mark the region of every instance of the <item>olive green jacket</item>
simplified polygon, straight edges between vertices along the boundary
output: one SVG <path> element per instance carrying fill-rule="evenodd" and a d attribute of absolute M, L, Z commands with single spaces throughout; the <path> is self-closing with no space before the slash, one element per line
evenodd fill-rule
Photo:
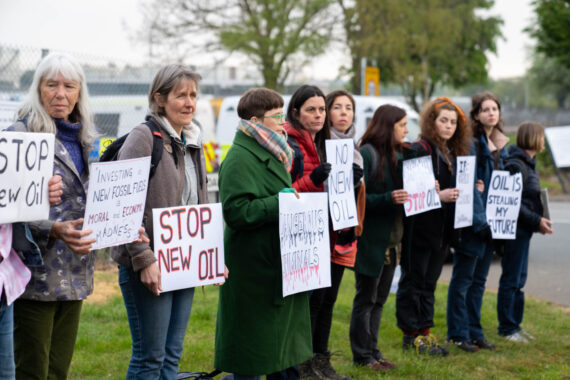
<path fill-rule="evenodd" d="M 229 278 L 220 290 L 215 342 L 215 368 L 228 372 L 251 376 L 269 374 L 303 362 L 312 357 L 311 329 L 307 293 L 303 293 L 282 297 L 282 278 L 278 219 L 279 215 L 278 194 L 283 188 L 291 187 L 291 179 L 283 164 L 253 139 L 238 130 L 231 147 L 220 169 L 219 182 L 220 195 L 226 227 L 224 239 L 226 264 L 229 270 Z"/>

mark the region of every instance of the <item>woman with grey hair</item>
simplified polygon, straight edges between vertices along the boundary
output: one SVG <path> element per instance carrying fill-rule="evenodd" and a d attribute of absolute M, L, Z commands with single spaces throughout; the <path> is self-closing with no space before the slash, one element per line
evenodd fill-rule
<path fill-rule="evenodd" d="M 95 240 L 84 238 L 92 231 L 81 231 L 85 209 L 87 187 L 89 174 L 87 162 L 93 138 L 93 125 L 84 73 L 75 59 L 65 54 L 53 53 L 43 59 L 36 70 L 27 100 L 17 112 L 18 121 L 8 129 L 12 131 L 54 133 L 55 137 L 54 175 L 58 175 L 63 179 L 61 200 L 50 208 L 49 220 L 28 223 L 32 236 L 41 253 L 41 261 L 31 268 L 31 278 L 22 296 L 14 304 L 14 346 L 17 378 L 66 379 L 71 361 L 78 328 L 82 302 L 93 290 L 94 254 L 90 249 Z"/>
<path fill-rule="evenodd" d="M 205 166 L 201 132 L 198 126 L 191 122 L 196 111 L 197 87 L 201 77 L 183 65 L 168 65 L 158 71 L 149 89 L 149 102 L 150 112 L 145 119 L 157 127 L 163 139 L 163 153 L 148 186 L 143 222 L 150 239 L 150 244 L 144 242 L 134 243 L 112 248 L 112 258 L 119 263 L 119 284 L 123 295 L 132 337 L 132 354 L 126 379 L 175 379 L 183 347 L 183 341 L 190 314 L 194 292 L 193 288 L 172 291 L 161 293 L 161 275 L 153 250 L 153 224 L 152 209 L 204 203 L 208 203 L 207 194 Z M 153 149 L 153 133 L 148 125 L 142 124 L 134 128 L 129 134 L 117 157 L 123 159 L 151 156 Z"/>

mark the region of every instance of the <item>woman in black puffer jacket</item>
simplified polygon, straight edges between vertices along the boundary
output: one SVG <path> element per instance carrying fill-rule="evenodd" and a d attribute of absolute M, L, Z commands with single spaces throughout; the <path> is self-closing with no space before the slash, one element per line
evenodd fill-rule
<path fill-rule="evenodd" d="M 533 233 L 538 231 L 543 234 L 549 234 L 553 233 L 551 221 L 543 217 L 543 207 L 540 196 L 540 183 L 536 166 L 536 155 L 544 149 L 544 127 L 538 123 L 524 122 L 518 128 L 516 146 L 510 146 L 509 155 L 504 168 L 512 173 L 522 172 L 523 184 L 522 200 L 517 225 L 516 240 L 506 240 L 504 253 L 502 260 L 502 274 L 500 279 L 497 306 L 499 324 L 498 333 L 509 341 L 525 343 L 534 338 L 520 327 L 523 318 L 524 304 L 524 293 L 522 289 L 526 282 L 528 267 L 529 244 Z"/>

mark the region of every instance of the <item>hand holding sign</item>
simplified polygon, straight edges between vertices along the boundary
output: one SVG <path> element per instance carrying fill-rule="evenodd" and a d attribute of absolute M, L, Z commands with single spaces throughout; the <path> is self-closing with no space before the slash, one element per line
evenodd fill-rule
<path fill-rule="evenodd" d="M 56 176 L 51 177 L 48 183 L 49 201 L 50 205 L 52 205 L 61 201 L 61 196 L 63 192 L 62 190 L 63 186 L 62 181 L 62 177 L 58 175 L 54 175 Z"/>
<path fill-rule="evenodd" d="M 50 236 L 56 239 L 61 239 L 73 251 L 78 254 L 87 254 L 92 250 L 92 246 L 96 241 L 96 239 L 83 239 L 92 233 L 92 230 L 80 230 L 84 220 L 81 218 L 74 220 L 54 223 L 50 232 Z"/>

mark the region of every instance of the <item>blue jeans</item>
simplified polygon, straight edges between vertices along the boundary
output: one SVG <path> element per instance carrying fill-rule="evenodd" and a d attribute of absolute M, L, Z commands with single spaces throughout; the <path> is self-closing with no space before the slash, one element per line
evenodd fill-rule
<path fill-rule="evenodd" d="M 132 354 L 126 378 L 131 379 L 162 379 L 166 380 L 175 379 L 178 371 L 178 365 L 183 349 L 183 342 L 190 314 L 194 292 L 193 288 L 162 293 L 159 297 L 153 294 L 140 282 L 140 274 L 125 266 L 119 265 L 119 283 L 123 296 L 132 337 Z"/>
<path fill-rule="evenodd" d="M 14 348 L 13 345 L 13 304 L 7 307 L 6 299 L 3 295 L 0 301 L 0 379 L 5 379 L 10 380 L 15 378 Z"/>
<path fill-rule="evenodd" d="M 493 242 L 488 242 L 485 248 L 484 256 L 480 258 L 467 255 L 458 250 L 455 253 L 453 259 L 453 271 L 448 292 L 447 315 L 447 327 L 448 325 L 447 339 L 457 342 L 485 339 L 481 323 L 481 309 L 485 285 L 493 255 Z"/>
<path fill-rule="evenodd" d="M 525 302 L 523 288 L 527 279 L 530 236 L 522 236 L 519 233 L 516 240 L 508 240 L 505 244 L 505 250 L 501 262 L 502 268 L 502 272 L 499 284 L 497 303 L 497 310 L 499 323 L 498 332 L 501 335 L 510 335 L 520 330 L 520 325 L 522 322 Z"/>

